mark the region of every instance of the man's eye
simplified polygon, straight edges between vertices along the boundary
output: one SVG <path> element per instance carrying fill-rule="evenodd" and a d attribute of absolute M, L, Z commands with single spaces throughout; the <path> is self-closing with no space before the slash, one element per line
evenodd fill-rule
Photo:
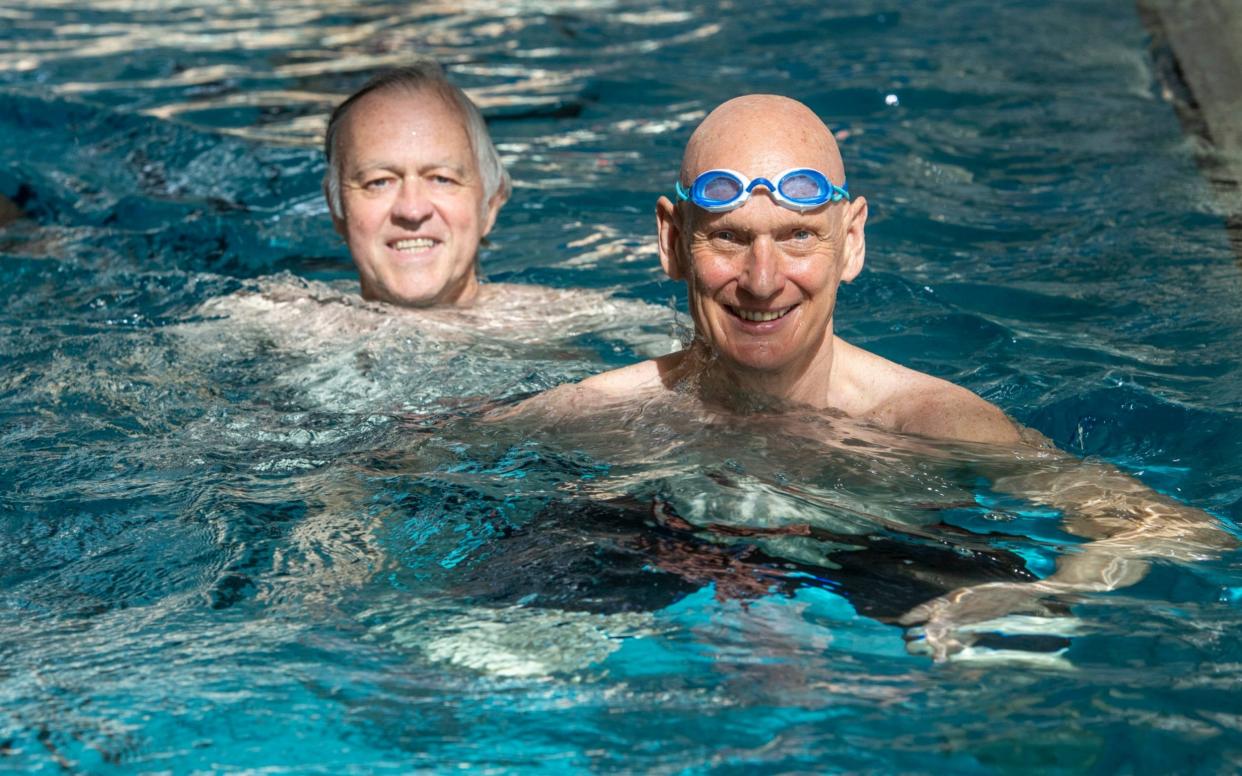
<path fill-rule="evenodd" d="M 450 176 L 439 174 L 437 174 L 430 177 L 434 183 L 442 185 L 456 185 L 460 182 L 455 178 Z"/>
<path fill-rule="evenodd" d="M 375 191 L 383 189 L 387 187 L 392 183 L 394 179 L 390 177 L 382 177 L 364 181 L 362 185 L 365 190 Z"/>
<path fill-rule="evenodd" d="M 799 229 L 792 232 L 791 236 L 795 241 L 802 242 L 808 241 L 814 238 L 816 236 L 812 231 L 804 229 Z"/>
<path fill-rule="evenodd" d="M 719 230 L 711 234 L 712 239 L 732 243 L 737 242 L 738 238 L 737 233 L 729 230 Z"/>

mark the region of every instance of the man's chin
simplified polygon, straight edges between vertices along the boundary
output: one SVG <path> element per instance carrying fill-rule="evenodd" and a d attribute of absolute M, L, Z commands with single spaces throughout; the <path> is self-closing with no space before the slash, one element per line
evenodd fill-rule
<path fill-rule="evenodd" d="M 365 299 L 383 302 L 402 307 L 416 309 L 443 306 L 470 305 L 477 293 L 478 281 L 474 265 L 463 268 L 438 262 L 432 265 L 406 271 L 389 265 L 384 272 L 377 277 L 369 279 L 360 275 L 362 294 Z"/>
<path fill-rule="evenodd" d="M 455 286 L 460 285 L 451 278 L 442 277 L 435 267 L 426 267 L 417 272 L 403 273 L 394 273 L 392 277 L 380 277 L 371 282 L 361 278 L 362 295 L 366 300 L 383 302 L 397 306 L 418 309 L 453 304 L 455 297 L 461 295 L 455 292 Z"/>
<path fill-rule="evenodd" d="M 413 289 L 406 288 L 394 289 L 382 288 L 378 289 L 364 287 L 362 293 L 363 299 L 380 302 L 406 308 L 419 309 L 437 306 L 446 303 L 442 300 L 441 289 L 427 289 L 423 288 Z"/>

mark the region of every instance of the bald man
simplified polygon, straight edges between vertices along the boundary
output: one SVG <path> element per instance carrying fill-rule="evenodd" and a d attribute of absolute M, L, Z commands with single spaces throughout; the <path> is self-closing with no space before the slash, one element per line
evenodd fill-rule
<path fill-rule="evenodd" d="M 752 406 L 756 402 L 831 410 L 895 431 L 966 441 L 1016 442 L 1019 430 L 1000 410 L 962 387 L 901 366 L 849 344 L 832 333 L 837 289 L 860 274 L 865 258 L 866 199 L 848 196 L 842 159 L 832 134 L 815 114 L 795 100 L 773 95 L 750 95 L 729 101 L 712 112 L 693 133 L 683 157 L 676 201 L 662 196 L 657 204 L 658 246 L 662 268 L 671 279 L 685 281 L 695 330 L 693 342 L 682 351 L 586 379 L 574 390 L 578 402 L 672 391 L 692 384 L 703 399 L 714 404 Z"/>
<path fill-rule="evenodd" d="M 1039 599 L 1076 592 L 1112 590 L 1143 578 L 1150 556 L 1190 560 L 1234 544 L 1210 516 L 1156 493 L 1111 467 L 1080 461 L 1057 451 L 1033 430 L 1021 430 L 997 408 L 964 388 L 894 363 L 843 341 L 832 332 L 837 289 L 860 274 L 865 258 L 866 200 L 849 196 L 843 164 L 833 136 L 821 120 L 803 104 L 777 95 L 748 95 L 724 103 L 701 122 L 686 147 L 674 200 L 662 196 L 657 203 L 658 247 L 662 267 L 671 279 L 685 281 L 695 334 L 684 350 L 586 379 L 532 399 L 518 411 L 562 415 L 627 406 L 645 407 L 663 395 L 717 410 L 813 409 L 893 432 L 1013 448 L 1015 462 L 1030 461 L 1029 471 L 1010 469 L 993 479 L 993 487 L 1063 511 L 1067 530 L 1093 540 L 1059 559 L 1056 572 L 1033 583 L 998 582 L 964 587 L 914 608 L 900 622 L 915 626 L 916 645 L 941 660 L 967 647 L 975 637 L 961 630 L 962 625 L 1016 611 L 1043 613 Z"/>

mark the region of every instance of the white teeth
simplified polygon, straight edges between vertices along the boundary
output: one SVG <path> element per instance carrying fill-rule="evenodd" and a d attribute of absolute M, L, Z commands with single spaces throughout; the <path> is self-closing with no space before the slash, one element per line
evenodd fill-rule
<path fill-rule="evenodd" d="M 740 317 L 745 320 L 753 322 L 768 322 L 783 317 L 793 307 L 788 307 L 779 310 L 767 311 L 756 311 L 744 310 L 740 308 L 733 308 L 735 313 Z"/>
<path fill-rule="evenodd" d="M 399 240 L 393 244 L 393 248 L 399 251 L 409 251 L 424 250 L 432 247 L 435 243 L 433 240 L 425 238 L 411 239 Z"/>

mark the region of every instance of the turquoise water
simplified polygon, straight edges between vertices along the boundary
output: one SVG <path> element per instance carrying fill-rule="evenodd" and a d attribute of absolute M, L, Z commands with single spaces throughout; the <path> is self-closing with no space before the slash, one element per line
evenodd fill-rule
<path fill-rule="evenodd" d="M 742 91 L 776 91 L 804 99 L 839 132 L 853 190 L 869 197 L 868 266 L 838 303 L 838 330 L 850 341 L 972 388 L 1075 454 L 1101 458 L 1232 527 L 1242 518 L 1241 274 L 1207 186 L 1155 76 L 1130 2 L 731 3 L 438 3 L 92 3 L 0 4 L 0 191 L 28 214 L 0 232 L 0 769 L 20 771 L 407 771 L 420 768 L 574 771 L 1234 772 L 1242 761 L 1242 558 L 1235 552 L 1191 564 L 1158 561 L 1138 586 L 1063 603 L 1064 634 L 1000 642 L 1019 657 L 938 664 L 910 652 L 892 614 L 936 587 L 905 572 L 1045 574 L 1072 539 L 1050 514 L 999 498 L 949 451 L 821 442 L 841 435 L 830 420 L 687 424 L 675 417 L 648 417 L 631 427 L 538 429 L 482 423 L 485 408 L 666 349 L 687 325 L 667 308 L 685 296 L 659 275 L 651 203 L 671 185 L 681 144 L 705 110 Z M 479 100 L 518 186 L 483 260 L 488 278 L 612 294 L 517 311 L 501 323 L 384 311 L 351 300 L 349 262 L 320 201 L 317 138 L 326 109 L 374 68 L 416 53 L 436 55 Z M 653 521 L 652 496 L 683 512 L 754 528 L 794 513 L 815 535 L 709 539 Z"/>

